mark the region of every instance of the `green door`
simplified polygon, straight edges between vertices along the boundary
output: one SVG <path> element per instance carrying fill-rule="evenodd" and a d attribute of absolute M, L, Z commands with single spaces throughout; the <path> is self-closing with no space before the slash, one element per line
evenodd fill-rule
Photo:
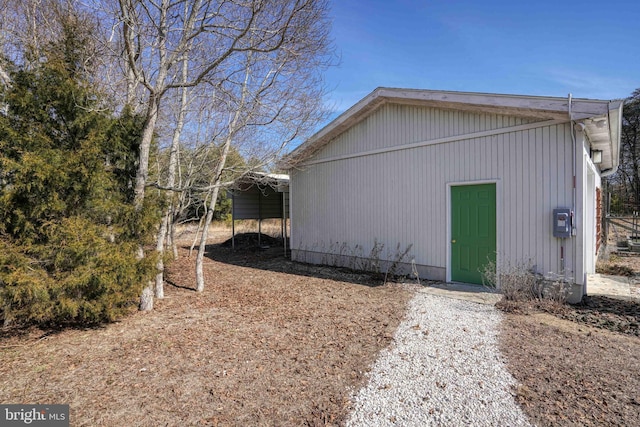
<path fill-rule="evenodd" d="M 482 277 L 480 272 L 489 259 L 495 262 L 496 252 L 496 195 L 495 184 L 481 184 L 477 185 L 451 186 L 451 205 L 452 209 L 451 228 L 451 280 L 466 283 L 482 284 Z"/>

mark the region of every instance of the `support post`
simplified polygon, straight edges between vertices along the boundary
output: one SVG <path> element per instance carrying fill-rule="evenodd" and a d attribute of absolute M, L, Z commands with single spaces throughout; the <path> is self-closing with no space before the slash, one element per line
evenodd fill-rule
<path fill-rule="evenodd" d="M 259 208 L 258 217 L 258 246 L 261 247 L 261 229 L 262 211 L 261 207 L 262 203 L 262 192 L 258 186 L 258 202 Z"/>
<path fill-rule="evenodd" d="M 235 192 L 232 192 L 232 242 L 232 251 L 235 251 Z"/>
<path fill-rule="evenodd" d="M 288 214 L 290 213 L 289 209 L 285 209 L 285 229 L 284 234 L 285 238 L 285 242 L 287 242 L 285 245 L 285 249 L 287 249 L 288 241 L 288 233 L 287 224 L 289 224 L 289 228 L 291 226 L 291 222 L 290 217 Z M 289 191 L 285 194 L 286 198 L 286 203 L 285 208 L 288 204 L 289 208 L 291 206 L 290 197 L 290 193 Z"/>
<path fill-rule="evenodd" d="M 286 194 L 284 191 L 281 193 L 282 197 L 282 235 L 284 251 L 284 256 L 286 259 L 287 255 L 287 249 L 286 228 Z"/>

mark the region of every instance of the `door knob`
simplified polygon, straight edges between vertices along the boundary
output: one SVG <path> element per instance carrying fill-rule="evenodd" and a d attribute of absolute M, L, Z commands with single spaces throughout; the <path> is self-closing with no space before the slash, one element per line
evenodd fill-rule
<path fill-rule="evenodd" d="M 456 240 L 455 239 L 450 242 L 454 244 L 456 243 Z"/>

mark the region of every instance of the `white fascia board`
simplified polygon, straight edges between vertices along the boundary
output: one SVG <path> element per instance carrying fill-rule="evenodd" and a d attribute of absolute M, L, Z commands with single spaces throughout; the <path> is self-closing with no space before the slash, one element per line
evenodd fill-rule
<path fill-rule="evenodd" d="M 559 117 L 546 117 L 545 113 L 551 115 L 555 114 L 568 115 L 569 109 L 569 98 L 535 96 L 496 94 L 464 92 L 434 91 L 426 90 L 379 88 L 380 96 L 401 102 L 401 100 L 428 103 L 434 103 L 434 106 L 441 105 L 467 105 L 476 110 L 481 111 L 485 108 L 504 110 L 506 114 L 521 114 L 532 113 L 543 118 L 561 118 Z M 572 99 L 571 109 L 575 119 L 597 116 L 607 113 L 609 101 L 582 99 Z"/>

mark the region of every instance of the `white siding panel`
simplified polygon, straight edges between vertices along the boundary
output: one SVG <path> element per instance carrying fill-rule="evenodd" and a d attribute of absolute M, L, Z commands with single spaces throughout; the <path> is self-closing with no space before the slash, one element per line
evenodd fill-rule
<path fill-rule="evenodd" d="M 337 137 L 335 141 L 327 145 L 314 156 L 316 160 L 351 154 L 369 150 L 434 139 L 496 129 L 504 127 L 536 122 L 535 120 L 504 116 L 492 115 L 483 115 L 469 112 L 393 104 L 385 104 L 378 109 L 376 113 L 369 116 Z"/>
<path fill-rule="evenodd" d="M 522 131 L 314 164 L 292 173 L 292 250 L 297 251 L 324 252 L 348 251 L 353 254 L 369 255 L 376 241 L 386 245 L 381 256 L 393 258 L 398 243 L 403 250 L 409 244 L 413 245 L 412 254 L 417 264 L 444 270 L 447 266 L 447 216 L 448 184 L 499 179 L 498 208 L 499 263 L 534 263 L 540 273 L 559 272 L 559 241 L 551 236 L 551 211 L 557 207 L 571 207 L 572 199 L 571 140 L 568 123 Z M 387 105 L 344 133 L 323 149 L 319 156 L 326 158 L 382 147 L 531 123 L 519 118 L 397 105 Z M 566 267 L 573 268 L 573 251 L 565 248 Z"/>

